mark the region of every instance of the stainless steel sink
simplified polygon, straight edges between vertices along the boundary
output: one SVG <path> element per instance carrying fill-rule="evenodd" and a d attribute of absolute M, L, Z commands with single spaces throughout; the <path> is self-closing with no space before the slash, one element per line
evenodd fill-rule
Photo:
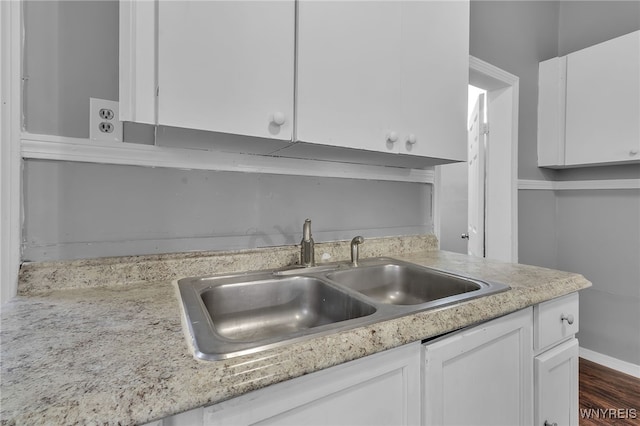
<path fill-rule="evenodd" d="M 269 271 L 260 273 L 204 278 L 189 278 L 178 281 L 185 312 L 189 321 L 190 330 L 197 355 L 205 359 L 222 359 L 267 348 L 285 340 L 289 341 L 312 334 L 338 330 L 349 325 L 349 321 L 371 315 L 377 311 L 375 307 L 354 295 L 350 294 L 319 278 L 311 276 L 279 276 Z"/>
<path fill-rule="evenodd" d="M 362 259 L 357 266 L 346 263 L 325 264 L 321 266 L 218 276 L 180 279 L 178 285 L 189 330 L 196 355 L 201 359 L 216 360 L 259 351 L 300 340 L 370 324 L 437 307 L 460 302 L 510 289 L 507 285 L 487 281 L 387 258 Z"/>
<path fill-rule="evenodd" d="M 373 299 L 378 302 L 399 305 L 415 305 L 455 296 L 464 297 L 466 293 L 482 290 L 482 283 L 472 279 L 422 267 L 400 264 L 396 261 L 390 261 L 382 264 L 361 267 L 338 271 L 327 274 L 327 278 L 361 293 Z"/>

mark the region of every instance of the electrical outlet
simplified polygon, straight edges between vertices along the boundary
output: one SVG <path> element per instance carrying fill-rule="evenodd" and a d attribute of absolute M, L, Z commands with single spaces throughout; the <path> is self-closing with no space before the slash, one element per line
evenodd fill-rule
<path fill-rule="evenodd" d="M 119 102 L 94 98 L 90 98 L 90 139 L 97 141 L 112 141 L 121 142 L 123 139 L 123 128 L 122 123 L 119 119 Z"/>

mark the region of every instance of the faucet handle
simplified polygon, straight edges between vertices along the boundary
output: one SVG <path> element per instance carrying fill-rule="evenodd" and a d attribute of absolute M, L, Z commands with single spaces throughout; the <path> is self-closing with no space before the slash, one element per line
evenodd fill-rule
<path fill-rule="evenodd" d="M 363 243 L 365 239 L 361 236 L 357 236 L 352 239 L 350 244 L 351 250 L 351 263 L 353 267 L 358 266 L 359 256 L 359 245 Z"/>
<path fill-rule="evenodd" d="M 301 243 L 301 247 L 300 264 L 306 267 L 315 266 L 315 261 L 314 242 L 311 236 L 311 219 L 306 219 L 303 226 L 303 237 Z"/>
<path fill-rule="evenodd" d="M 303 225 L 303 241 L 307 242 L 310 241 L 311 237 L 311 221 L 310 219 L 306 219 Z"/>

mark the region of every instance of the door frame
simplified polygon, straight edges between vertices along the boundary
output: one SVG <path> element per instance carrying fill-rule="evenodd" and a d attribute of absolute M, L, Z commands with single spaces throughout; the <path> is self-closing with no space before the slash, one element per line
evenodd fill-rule
<path fill-rule="evenodd" d="M 21 223 L 21 166 L 20 143 L 21 119 L 21 61 L 22 1 L 0 1 L 0 102 L 1 106 L 0 129 L 0 303 L 5 302 L 16 294 L 20 261 Z"/>
<path fill-rule="evenodd" d="M 486 200 L 485 233 L 485 257 L 510 262 L 518 263 L 518 116 L 519 106 L 519 77 L 470 55 L 469 60 L 469 84 L 487 90 L 487 115 L 489 119 L 489 143 L 486 154 L 486 179 L 485 196 Z M 440 169 L 436 166 L 433 202 L 434 231 L 439 238 L 441 221 L 440 204 L 441 184 Z M 495 106 L 500 104 L 500 110 Z M 492 117 L 492 113 L 499 117 Z"/>

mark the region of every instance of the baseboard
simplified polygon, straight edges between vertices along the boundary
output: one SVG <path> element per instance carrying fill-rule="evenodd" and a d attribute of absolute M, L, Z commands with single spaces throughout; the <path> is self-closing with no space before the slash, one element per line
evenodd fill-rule
<path fill-rule="evenodd" d="M 640 379 L 640 365 L 638 365 L 628 362 L 581 347 L 580 346 L 579 351 L 580 357 L 618 371 L 635 377 Z"/>

